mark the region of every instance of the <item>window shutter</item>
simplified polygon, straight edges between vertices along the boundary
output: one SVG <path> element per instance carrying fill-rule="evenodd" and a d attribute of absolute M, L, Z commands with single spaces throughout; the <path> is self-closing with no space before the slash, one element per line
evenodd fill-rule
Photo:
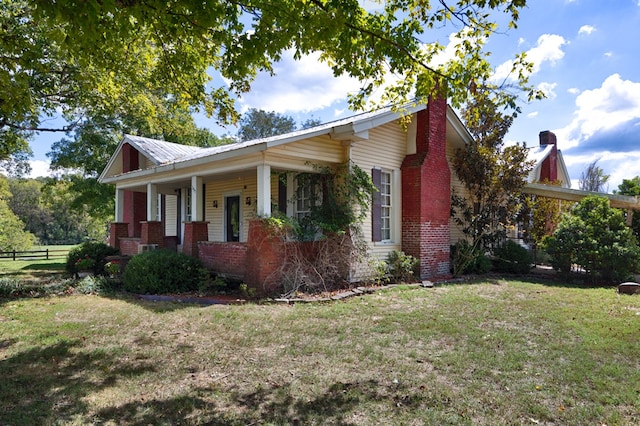
<path fill-rule="evenodd" d="M 382 223 L 381 216 L 382 218 L 382 211 L 380 189 L 381 191 L 381 177 L 382 171 L 378 168 L 373 168 L 371 171 L 372 181 L 377 190 L 373 195 L 372 206 L 372 241 L 376 242 L 382 240 L 382 235 L 381 231 Z"/>
<path fill-rule="evenodd" d="M 286 214 L 287 210 L 287 186 L 280 176 L 278 179 L 278 209 L 281 213 Z"/>

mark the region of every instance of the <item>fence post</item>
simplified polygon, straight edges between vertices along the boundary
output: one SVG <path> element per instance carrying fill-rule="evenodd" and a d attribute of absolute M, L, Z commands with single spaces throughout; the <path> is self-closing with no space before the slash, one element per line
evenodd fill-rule
<path fill-rule="evenodd" d="M 13 261 L 17 260 L 16 259 L 16 252 L 14 248 L 12 255 L 13 253 Z"/>
<path fill-rule="evenodd" d="M 47 247 L 46 252 L 46 260 L 49 260 L 49 250 Z"/>

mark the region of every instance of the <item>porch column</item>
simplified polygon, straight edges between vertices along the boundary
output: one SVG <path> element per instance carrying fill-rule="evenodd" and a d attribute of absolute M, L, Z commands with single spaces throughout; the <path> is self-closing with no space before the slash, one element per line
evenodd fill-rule
<path fill-rule="evenodd" d="M 257 198 L 256 202 L 257 206 L 257 215 L 267 217 L 271 216 L 271 185 L 270 181 L 271 177 L 271 169 L 269 164 L 262 164 L 257 167 Z"/>
<path fill-rule="evenodd" d="M 116 189 L 115 206 L 115 222 L 120 223 L 124 222 L 125 190 L 121 189 Z"/>
<path fill-rule="evenodd" d="M 203 213 L 203 206 L 204 196 L 203 185 L 203 181 L 201 176 L 192 176 L 191 181 L 191 219 L 195 222 L 199 222 L 204 220 Z"/>
<path fill-rule="evenodd" d="M 147 198 L 146 221 L 157 221 L 158 204 L 157 203 L 158 197 L 157 186 L 156 184 L 148 183 L 147 186 Z"/>

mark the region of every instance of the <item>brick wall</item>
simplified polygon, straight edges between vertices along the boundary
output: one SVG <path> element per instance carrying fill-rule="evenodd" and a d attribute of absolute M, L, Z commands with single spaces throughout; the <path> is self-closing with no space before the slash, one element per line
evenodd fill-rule
<path fill-rule="evenodd" d="M 128 224 L 126 223 L 115 222 L 110 224 L 109 237 L 109 246 L 116 248 L 120 248 L 120 238 L 126 238 L 129 236 L 128 231 Z"/>
<path fill-rule="evenodd" d="M 543 162 L 540 171 L 540 181 L 548 180 L 550 182 L 554 182 L 558 180 L 557 165 L 557 139 L 555 133 L 548 131 L 543 131 L 539 133 L 540 145 L 553 145 L 551 152 Z"/>
<path fill-rule="evenodd" d="M 449 223 L 451 190 L 450 171 L 446 158 L 446 117 L 447 107 L 446 100 L 442 98 L 434 98 L 429 100 L 427 109 L 417 113 L 416 153 L 405 157 L 402 167 L 402 198 L 403 202 L 402 221 L 402 248 L 404 252 L 420 259 L 422 279 L 444 278 L 450 275 L 449 259 L 450 245 L 450 234 Z"/>
<path fill-rule="evenodd" d="M 162 222 L 158 221 L 142 221 L 141 224 L 141 244 L 156 244 L 158 248 L 164 248 L 164 231 Z"/>
<path fill-rule="evenodd" d="M 198 243 L 198 249 L 199 257 L 207 268 L 215 272 L 227 274 L 244 279 L 247 265 L 247 243 L 239 242 L 211 242 L 207 241 Z"/>
<path fill-rule="evenodd" d="M 245 281 L 248 286 L 255 289 L 261 294 L 266 295 L 272 294 L 281 287 L 278 277 L 276 272 L 282 263 L 284 252 L 283 240 L 273 235 L 268 228 L 264 227 L 260 220 L 254 220 L 250 222 L 247 249 Z"/>
<path fill-rule="evenodd" d="M 120 251 L 121 255 L 130 256 L 138 254 L 139 248 L 140 242 L 141 244 L 140 238 L 120 238 L 119 244 L 120 246 Z"/>
<path fill-rule="evenodd" d="M 184 228 L 184 232 L 182 252 L 188 255 L 196 257 L 198 256 L 198 242 L 203 241 L 208 241 L 208 222 L 197 222 L 186 222 Z"/>

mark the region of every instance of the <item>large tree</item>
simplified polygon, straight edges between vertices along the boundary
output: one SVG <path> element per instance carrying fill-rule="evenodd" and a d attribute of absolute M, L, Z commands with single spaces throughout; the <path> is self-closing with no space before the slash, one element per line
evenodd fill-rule
<path fill-rule="evenodd" d="M 242 117 L 239 123 L 238 138 L 242 141 L 257 139 L 278 135 L 296 130 L 296 124 L 294 119 L 289 116 L 277 113 L 273 111 L 268 112 L 263 110 L 251 108 Z"/>
<path fill-rule="evenodd" d="M 81 123 L 84 117 L 106 116 L 125 109 L 139 116 L 155 116 L 157 112 L 147 98 L 161 87 L 179 109 L 188 110 L 195 107 L 217 117 L 222 123 L 237 120 L 234 98 L 248 91 L 258 71 L 274 72 L 273 64 L 290 52 L 297 58 L 316 51 L 333 70 L 335 75 L 350 75 L 362 82 L 361 89 L 350 97 L 352 106 L 361 110 L 372 93 L 383 87 L 379 103 L 398 103 L 414 97 L 421 101 L 437 90 L 454 105 L 461 105 L 476 88 L 498 89 L 498 83 L 491 82 L 492 68 L 488 61 L 487 42 L 494 33 L 506 31 L 497 24 L 514 27 L 527 0 L 416 1 L 412 0 L 388 1 L 373 9 L 364 9 L 358 0 L 265 1 L 249 0 L 240 3 L 215 0 L 81 1 L 11 0 L 0 2 L 0 141 L 0 159 L 17 150 L 24 149 L 30 133 L 35 130 L 56 130 L 41 119 L 61 111 L 70 126 Z M 531 97 L 539 94 L 526 85 L 530 64 L 519 54 L 513 62 L 514 87 L 524 88 Z M 445 47 L 439 40 L 454 32 L 458 41 L 453 56 L 443 55 Z M 514 104 L 513 92 L 503 92 L 503 102 Z M 210 78 L 213 69 L 226 80 L 218 83 Z"/>
<path fill-rule="evenodd" d="M 460 226 L 474 248 L 488 249 L 502 242 L 508 229 L 516 224 L 522 205 L 521 192 L 525 185 L 532 165 L 527 159 L 527 151 L 524 142 L 506 146 L 503 139 L 513 121 L 514 115 L 502 113 L 492 101 L 482 93 L 462 111 L 462 117 L 473 138 L 470 143 L 456 151 L 453 162 L 453 167 L 464 188 L 464 193 L 453 193 L 452 198 L 452 214 L 456 223 Z"/>
<path fill-rule="evenodd" d="M 616 194 L 631 196 L 640 196 L 640 176 L 637 176 L 631 179 L 623 179 L 622 183 L 618 185 L 618 189 L 613 191 L 615 195 Z M 635 236 L 640 240 L 640 211 L 634 210 L 631 214 L 633 215 L 632 220 L 631 227 Z M 630 215 L 630 212 L 625 213 Z"/>
<path fill-rule="evenodd" d="M 32 245 L 37 241 L 34 235 L 24 229 L 25 225 L 13 212 L 9 207 L 9 203 L 11 199 L 11 194 L 6 177 L 0 174 L 0 252 L 7 251 L 22 251 L 30 249 Z"/>

